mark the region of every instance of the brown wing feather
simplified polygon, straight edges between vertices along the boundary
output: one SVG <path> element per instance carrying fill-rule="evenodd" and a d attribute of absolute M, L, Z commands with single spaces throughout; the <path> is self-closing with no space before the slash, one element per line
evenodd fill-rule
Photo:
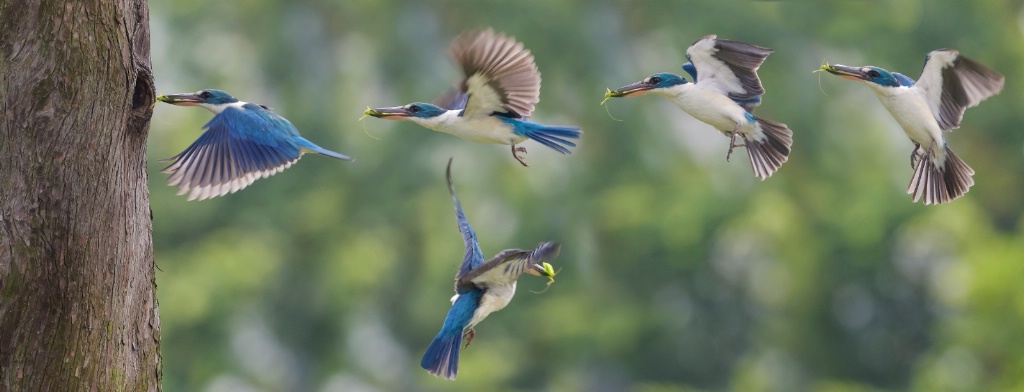
<path fill-rule="evenodd" d="M 532 54 L 513 38 L 486 28 L 486 30 L 465 33 L 455 38 L 449 48 L 449 52 L 454 62 L 462 68 L 464 76 L 458 87 L 463 91 L 471 94 L 465 110 L 470 112 L 479 111 L 488 114 L 492 112 L 503 112 L 513 117 L 529 117 L 539 99 L 539 92 L 541 79 Z"/>
<path fill-rule="evenodd" d="M 529 262 L 533 252 L 532 250 L 510 249 L 502 251 L 489 260 L 460 277 L 456 281 L 456 292 L 461 287 L 467 287 L 474 284 L 473 280 L 482 275 L 504 264 L 515 260 L 522 261 L 521 263 L 515 263 L 514 266 L 517 270 L 510 274 L 513 280 L 525 272 L 525 268 L 527 268 L 527 264 L 522 262 Z"/>
<path fill-rule="evenodd" d="M 975 61 L 963 56 L 958 56 L 953 66 L 944 68 L 942 72 L 943 78 L 942 92 L 938 119 L 943 130 L 951 130 L 959 127 L 966 109 L 977 105 L 982 101 L 1000 92 L 1004 85 L 1004 76 Z"/>

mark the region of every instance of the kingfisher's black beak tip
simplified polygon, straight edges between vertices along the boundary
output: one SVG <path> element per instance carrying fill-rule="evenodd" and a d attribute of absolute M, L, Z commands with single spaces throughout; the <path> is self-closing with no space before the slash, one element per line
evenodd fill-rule
<path fill-rule="evenodd" d="M 201 98 L 194 94 L 171 94 L 169 95 L 162 95 L 157 97 L 157 101 L 175 105 L 189 106 L 190 105 L 197 105 L 203 102 Z"/>
<path fill-rule="evenodd" d="M 412 116 L 412 112 L 403 107 L 390 107 L 386 108 L 368 108 L 364 111 L 364 115 L 378 118 L 389 119 L 401 119 Z"/>
<path fill-rule="evenodd" d="M 627 85 L 614 90 L 607 91 L 605 95 L 606 98 L 612 98 L 632 96 L 641 94 L 651 90 L 654 86 L 644 81 L 637 82 Z"/>
<path fill-rule="evenodd" d="M 868 79 L 867 74 L 858 67 L 851 67 L 838 64 L 834 65 L 830 65 L 826 64 L 821 67 L 821 70 L 828 72 L 832 74 L 846 79 L 863 81 Z"/>

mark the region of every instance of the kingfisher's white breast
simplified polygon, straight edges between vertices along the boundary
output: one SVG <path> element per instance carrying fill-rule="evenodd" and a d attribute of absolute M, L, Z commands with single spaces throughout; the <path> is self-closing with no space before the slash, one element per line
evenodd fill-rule
<path fill-rule="evenodd" d="M 516 144 L 524 141 L 527 137 L 514 134 L 512 125 L 496 117 L 488 115 L 482 116 L 467 116 L 459 117 L 459 110 L 450 110 L 442 115 L 427 119 L 409 118 L 413 121 L 432 130 L 449 134 L 477 143 L 492 144 Z"/>
<path fill-rule="evenodd" d="M 682 109 L 695 118 L 714 127 L 724 133 L 732 132 L 736 124 L 742 124 L 738 132 L 752 134 L 755 130 L 754 124 L 747 119 L 747 112 L 740 106 L 727 96 L 703 88 L 698 84 L 688 83 L 671 87 L 658 92 L 666 97 Z"/>
<path fill-rule="evenodd" d="M 516 282 L 512 281 L 512 283 L 488 285 L 480 301 L 480 305 L 474 313 L 468 327 L 471 328 L 479 323 L 491 313 L 495 312 L 502 309 L 507 306 L 515 294 Z"/>
<path fill-rule="evenodd" d="M 936 147 L 943 147 L 944 143 L 941 130 L 936 119 L 922 93 L 914 87 L 884 87 L 871 83 L 867 83 L 876 94 L 880 101 L 893 116 L 910 139 L 926 148 L 930 147 L 933 142 L 937 143 Z"/>

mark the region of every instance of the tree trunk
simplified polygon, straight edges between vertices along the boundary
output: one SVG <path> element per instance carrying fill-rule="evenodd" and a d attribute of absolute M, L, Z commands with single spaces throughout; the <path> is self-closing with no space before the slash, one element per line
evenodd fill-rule
<path fill-rule="evenodd" d="M 147 184 L 145 146 L 154 97 L 150 55 L 148 6 L 145 0 L 0 0 L 0 225 L 0 390 L 25 391 L 87 390 L 92 391 L 144 391 L 161 389 L 160 328 L 156 298 L 151 217 Z"/>

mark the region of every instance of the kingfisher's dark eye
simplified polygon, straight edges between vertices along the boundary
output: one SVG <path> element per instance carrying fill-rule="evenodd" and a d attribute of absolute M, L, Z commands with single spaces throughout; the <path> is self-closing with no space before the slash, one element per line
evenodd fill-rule
<path fill-rule="evenodd" d="M 652 84 L 656 84 L 660 83 L 661 79 L 660 77 L 655 77 L 657 76 L 649 78 L 649 83 Z"/>
<path fill-rule="evenodd" d="M 199 97 L 204 99 L 208 99 L 212 97 L 212 94 L 208 91 L 203 91 L 199 93 Z"/>
<path fill-rule="evenodd" d="M 869 77 L 876 78 L 880 76 L 880 73 L 876 70 L 871 70 L 867 72 L 867 73 Z"/>
<path fill-rule="evenodd" d="M 408 110 L 413 113 L 416 113 L 420 111 L 422 109 L 417 105 L 412 105 L 408 107 Z"/>

